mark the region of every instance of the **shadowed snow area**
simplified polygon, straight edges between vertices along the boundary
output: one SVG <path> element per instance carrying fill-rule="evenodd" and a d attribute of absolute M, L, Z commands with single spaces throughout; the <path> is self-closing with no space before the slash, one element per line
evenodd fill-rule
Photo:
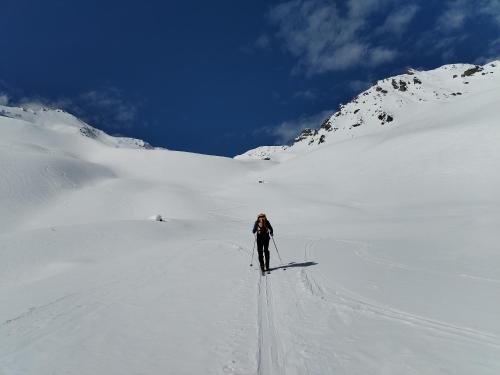
<path fill-rule="evenodd" d="M 365 130 L 352 136 L 333 131 L 316 147 L 296 146 L 272 149 L 289 154 L 269 160 L 240 160 L 155 149 L 141 141 L 111 137 L 62 112 L 1 107 L 0 126 L 0 298 L 0 374 L 360 374 L 500 374 L 500 266 L 499 237 L 500 213 L 500 71 L 485 65 L 484 83 L 466 84 L 474 95 L 455 95 L 444 100 L 410 101 L 392 111 L 393 124 L 364 123 Z M 271 274 L 261 277 L 256 255 L 250 268 L 253 243 L 251 229 L 257 213 L 266 212 L 275 230 L 275 238 L 284 266 L 271 244 Z M 150 220 L 159 213 L 165 221 Z M 449 89 L 441 80 L 440 92 Z M 426 73 L 419 78 L 425 86 Z"/>

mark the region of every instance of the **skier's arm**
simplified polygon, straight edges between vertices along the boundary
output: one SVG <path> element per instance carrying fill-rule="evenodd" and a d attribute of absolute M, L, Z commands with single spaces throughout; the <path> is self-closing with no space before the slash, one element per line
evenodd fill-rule
<path fill-rule="evenodd" d="M 271 236 L 273 236 L 273 229 L 269 221 L 267 221 L 266 225 L 268 228 Z"/>
<path fill-rule="evenodd" d="M 254 224 L 254 226 L 252 232 L 253 233 L 255 234 L 257 231 L 257 225 L 258 225 L 256 221 Z"/>

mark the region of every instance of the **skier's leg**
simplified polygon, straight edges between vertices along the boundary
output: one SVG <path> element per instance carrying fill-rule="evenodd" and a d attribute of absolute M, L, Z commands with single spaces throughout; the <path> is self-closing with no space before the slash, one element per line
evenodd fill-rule
<path fill-rule="evenodd" d="M 267 240 L 264 244 L 265 262 L 266 265 L 265 269 L 268 270 L 269 270 L 270 259 L 269 244 L 269 239 L 267 239 Z"/>
<path fill-rule="evenodd" d="M 263 253 L 264 245 L 263 241 L 258 239 L 257 241 L 257 245 L 258 255 L 261 271 L 264 271 L 264 262 Z"/>

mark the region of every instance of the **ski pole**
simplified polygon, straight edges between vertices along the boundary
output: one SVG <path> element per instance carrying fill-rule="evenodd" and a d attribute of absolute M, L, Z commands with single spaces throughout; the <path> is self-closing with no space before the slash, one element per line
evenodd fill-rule
<path fill-rule="evenodd" d="M 286 270 L 286 267 L 285 267 L 281 257 L 278 249 L 276 245 L 276 243 L 273 236 L 271 236 L 272 239 L 276 250 L 281 263 L 281 268 L 282 266 L 283 270 Z"/>
<path fill-rule="evenodd" d="M 256 235 L 254 239 L 254 240 L 252 253 L 250 266 L 252 267 L 253 265 L 253 259 L 255 250 L 256 240 Z"/>

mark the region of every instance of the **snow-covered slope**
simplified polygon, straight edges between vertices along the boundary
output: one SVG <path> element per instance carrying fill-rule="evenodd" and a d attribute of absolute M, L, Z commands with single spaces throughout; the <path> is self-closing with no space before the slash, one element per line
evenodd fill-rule
<path fill-rule="evenodd" d="M 153 147 L 146 142 L 142 140 L 124 137 L 116 137 L 110 136 L 104 132 L 89 125 L 70 114 L 61 110 L 49 109 L 41 106 L 21 107 L 9 107 L 0 105 L 0 118 L 15 119 L 26 124 L 30 124 L 35 127 L 49 129 L 53 131 L 71 134 L 78 134 L 89 138 L 110 146 L 120 148 L 137 148 L 152 149 Z"/>
<path fill-rule="evenodd" d="M 498 227 L 500 223 L 500 105 L 500 85 L 483 83 L 480 91 L 438 99 L 399 108 L 397 99 L 392 112 L 386 103 L 382 109 L 395 118 L 382 126 L 367 107 L 363 126 L 342 128 L 339 115 L 333 120 L 339 131 L 323 129 L 327 140 L 316 147 L 307 141 L 279 152 L 287 161 L 238 160 L 162 150 L 116 147 L 116 140 L 101 141 L 81 135 L 70 120 L 59 119 L 43 123 L 0 116 L 0 277 L 0 374 L 273 374 L 430 374 L 497 375 L 500 371 L 500 260 Z M 250 266 L 254 239 L 250 231 L 257 212 L 268 213 L 284 268 L 273 243 L 271 253 L 272 274 L 262 277 L 257 270 L 256 253 Z M 459 87 L 470 88 L 486 76 L 477 73 Z M 148 219 L 158 213 L 166 219 L 162 223 Z M 404 102 L 415 96 L 397 90 Z M 392 86 L 392 80 L 378 83 L 380 87 Z M 489 74 L 490 82 L 497 82 L 497 73 Z"/>
<path fill-rule="evenodd" d="M 399 126 L 411 120 L 413 116 L 419 116 L 426 111 L 438 115 L 440 107 L 455 102 L 463 103 L 481 93 L 497 89 L 500 85 L 500 61 L 494 61 L 482 66 L 462 64 L 445 65 L 436 69 L 428 71 L 409 70 L 407 73 L 378 81 L 371 87 L 357 96 L 351 101 L 344 105 L 340 105 L 338 110 L 328 118 L 316 129 L 305 129 L 295 139 L 291 146 L 267 146 L 256 148 L 236 157 L 238 159 L 267 159 L 279 161 L 286 160 L 298 154 L 315 150 L 322 144 L 328 144 L 382 131 Z"/>

